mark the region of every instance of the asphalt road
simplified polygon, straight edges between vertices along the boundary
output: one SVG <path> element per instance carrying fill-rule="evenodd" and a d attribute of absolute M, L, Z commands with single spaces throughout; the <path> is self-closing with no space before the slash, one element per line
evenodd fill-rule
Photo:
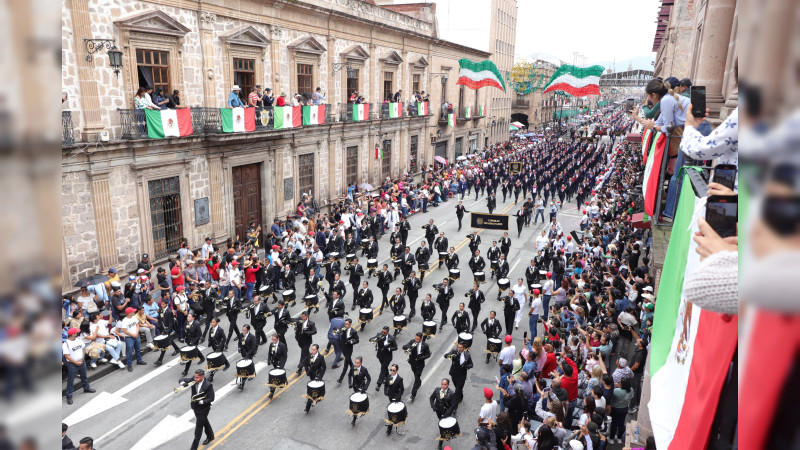
<path fill-rule="evenodd" d="M 407 449 L 436 448 L 439 431 L 436 415 L 430 408 L 428 398 L 448 374 L 450 362 L 442 356 L 456 345 L 456 332 L 450 324 L 428 341 L 433 355 L 428 361 L 422 377 L 423 384 L 414 403 L 408 401 L 414 378 L 401 348 L 393 355 L 406 384 L 403 399 L 408 409 L 408 421 L 398 432 L 386 437 L 384 424 L 388 399 L 374 388 L 380 367 L 373 344 L 367 341 L 385 325 L 391 326 L 392 314 L 388 311 L 379 316 L 380 294 L 372 277 L 370 284 L 375 295 L 376 317 L 360 334 L 361 341 L 354 350 L 354 356 L 361 355 L 373 378 L 369 391 L 370 411 L 353 426 L 347 411 L 351 390 L 336 381 L 342 369 L 331 370 L 334 353 L 327 355 L 326 397 L 306 415 L 304 411 L 307 376 L 296 377 L 293 372 L 299 361 L 299 351 L 291 329 L 287 333 L 289 385 L 278 391 L 273 399 L 268 400 L 266 346 L 261 347 L 256 358 L 258 376 L 241 391 L 234 386 L 235 369 L 217 373 L 214 382 L 216 398 L 209 417 L 217 439 L 204 448 L 339 449 Z M 195 419 L 189 407 L 189 392 L 172 393 L 182 370 L 177 357 L 167 357 L 161 367 L 152 366 L 158 353 L 152 352 L 145 356 L 146 366 L 134 366 L 134 372 L 118 371 L 93 383 L 97 393 L 88 395 L 76 389 L 73 406 L 62 404 L 62 417 L 70 426 L 69 435 L 76 441 L 84 436 L 93 436 L 98 449 L 188 448 L 191 443 Z M 485 337 L 476 330 L 472 353 L 474 364 L 464 389 L 464 400 L 458 409 L 457 417 L 463 436 L 448 442 L 455 449 L 472 448 L 479 409 L 483 402 L 482 387 L 494 387 L 499 370 L 496 361 L 485 364 Z M 471 286 L 471 272 L 467 266 L 469 222 L 467 214 L 461 233 L 453 210 L 458 201 L 451 200 L 412 217 L 408 243 L 414 252 L 425 234 L 421 227 L 431 218 L 457 249 L 462 277 L 454 285 L 455 296 L 450 307 L 451 315 Z M 517 239 L 515 220 L 511 217 L 511 250 L 508 258 L 512 282 L 523 275 L 527 262 L 535 253 L 534 239 L 543 228 L 542 222 L 523 229 L 522 239 Z M 478 319 L 482 321 L 492 309 L 502 318 L 502 308 L 497 299 L 496 281 L 489 280 L 482 288 L 487 297 Z M 558 216 L 566 234 L 577 227 L 580 217 L 573 203 L 565 206 Z M 319 331 L 314 340 L 323 350 L 327 343 L 328 318 L 323 306 L 320 312 L 312 315 Z M 436 294 L 431 285 L 440 282 L 447 272 L 445 268 L 435 270 L 425 277 L 416 308 L 427 293 Z M 399 346 L 405 344 L 423 327 L 418 313 L 397 339 Z M 502 237 L 502 231 L 482 230 L 480 251 L 484 257 L 492 240 Z M 476 202 L 474 193 L 463 201 L 469 211 L 487 212 L 485 196 Z M 515 206 L 512 199 L 504 203 L 500 194 L 495 214 L 514 214 L 521 205 Z M 389 262 L 388 235 L 380 240 L 379 262 Z M 524 313 L 520 326 L 513 334 L 518 351 L 528 322 Z M 240 358 L 232 344 L 227 358 L 233 363 Z M 352 297 L 349 284 L 345 301 L 349 313 Z M 290 311 L 297 316 L 303 307 L 299 301 Z M 271 335 L 273 321 L 270 317 L 266 330 Z M 223 315 L 221 324 L 227 333 L 227 320 Z M 296 285 L 302 290 L 302 276 Z M 398 277 L 390 291 L 401 282 Z M 245 323 L 242 316 L 238 325 Z"/>

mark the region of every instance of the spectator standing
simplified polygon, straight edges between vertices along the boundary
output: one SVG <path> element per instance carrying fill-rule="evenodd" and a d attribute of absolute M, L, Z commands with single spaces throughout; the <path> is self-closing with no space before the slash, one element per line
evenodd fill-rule
<path fill-rule="evenodd" d="M 241 100 L 239 95 L 241 90 L 238 85 L 233 85 L 232 90 L 229 95 L 227 102 L 228 108 L 245 107 Z"/>

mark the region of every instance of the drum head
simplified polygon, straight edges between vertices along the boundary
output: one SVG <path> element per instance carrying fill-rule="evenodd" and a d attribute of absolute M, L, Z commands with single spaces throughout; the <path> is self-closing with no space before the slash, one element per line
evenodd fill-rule
<path fill-rule="evenodd" d="M 547 273 L 547 271 L 545 270 L 540 270 L 539 273 L 540 271 L 540 275 L 546 275 Z"/>
<path fill-rule="evenodd" d="M 449 253 L 447 252 L 439 252 L 440 256 L 445 256 Z"/>
<path fill-rule="evenodd" d="M 488 341 L 492 343 L 500 344 L 503 342 L 499 339 L 493 338 L 489 338 Z"/>
<path fill-rule="evenodd" d="M 370 308 L 362 308 L 358 311 L 363 314 L 368 314 L 373 312 L 374 311 Z"/>
<path fill-rule="evenodd" d="M 337 257 L 339 256 L 339 253 L 337 252 L 332 252 L 328 255 L 330 256 Z"/>
<path fill-rule="evenodd" d="M 281 376 L 285 374 L 287 372 L 283 369 L 273 369 L 269 371 L 269 375 L 272 376 Z"/>
<path fill-rule="evenodd" d="M 461 333 L 457 336 L 461 339 L 464 340 L 471 340 L 472 338 L 472 334 L 466 333 Z"/>
<path fill-rule="evenodd" d="M 439 422 L 439 426 L 442 428 L 447 429 L 454 427 L 457 423 L 457 419 L 454 417 L 444 417 L 446 418 L 442 418 Z"/>
<path fill-rule="evenodd" d="M 356 255 L 352 253 L 350 254 L 348 254 L 347 253 L 346 258 L 353 259 L 357 256 Z"/>
<path fill-rule="evenodd" d="M 183 346 L 185 347 L 181 348 L 181 351 L 183 351 L 187 352 L 192 351 L 196 349 L 196 346 Z"/>
<path fill-rule="evenodd" d="M 242 368 L 250 366 L 252 364 L 252 360 L 248 359 L 244 359 L 237 362 L 236 365 L 237 368 Z"/>
<path fill-rule="evenodd" d="M 207 357 L 207 359 L 215 359 L 223 355 L 221 352 L 216 352 L 209 354 Z"/>
<path fill-rule="evenodd" d="M 393 413 L 398 413 L 402 411 L 406 408 L 405 404 L 402 402 L 394 402 L 389 404 L 387 408 L 388 412 Z"/>
<path fill-rule="evenodd" d="M 424 321 L 423 324 L 423 326 L 429 326 L 427 327 L 434 326 L 434 327 L 436 326 L 436 322 L 432 321 Z"/>
<path fill-rule="evenodd" d="M 474 275 L 479 277 L 480 276 L 484 276 L 484 272 L 475 272 Z"/>
<path fill-rule="evenodd" d="M 155 341 L 161 341 L 169 339 L 167 335 L 159 335 L 154 338 Z"/>
<path fill-rule="evenodd" d="M 402 315 L 398 316 L 394 316 L 393 318 L 393 321 L 400 322 L 405 320 L 406 318 L 406 316 Z"/>
<path fill-rule="evenodd" d="M 542 285 L 540 284 L 531 284 L 531 288 L 534 289 L 541 289 Z"/>
<path fill-rule="evenodd" d="M 372 264 L 374 264 L 372 263 L 377 264 L 377 259 L 368 259 L 368 263 Z"/>
<path fill-rule="evenodd" d="M 266 285 L 259 287 L 259 292 L 263 292 L 267 290 L 268 288 L 268 286 Z"/>
<path fill-rule="evenodd" d="M 286 290 L 281 294 L 284 296 L 288 296 L 294 294 L 294 290 Z"/>
<path fill-rule="evenodd" d="M 366 400 L 367 399 L 367 395 L 359 392 L 360 393 L 355 393 L 350 396 L 350 400 L 356 403 L 360 403 Z"/>
<path fill-rule="evenodd" d="M 307 384 L 308 387 L 314 389 L 322 387 L 325 383 L 323 381 L 319 381 L 313 380 L 315 381 L 309 381 Z"/>
<path fill-rule="evenodd" d="M 510 284 L 510 280 L 507 278 L 502 278 L 498 280 L 498 283 L 503 284 Z"/>
<path fill-rule="evenodd" d="M 316 295 L 310 294 L 311 295 L 307 295 L 304 297 L 306 300 L 315 299 L 318 297 Z"/>

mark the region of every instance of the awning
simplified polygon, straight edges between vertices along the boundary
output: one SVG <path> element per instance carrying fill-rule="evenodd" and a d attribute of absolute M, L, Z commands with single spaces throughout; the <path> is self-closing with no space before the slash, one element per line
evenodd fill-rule
<path fill-rule="evenodd" d="M 649 216 L 645 220 L 645 212 L 640 213 L 636 213 L 632 215 L 632 227 L 639 229 L 651 229 L 651 224 Z"/>

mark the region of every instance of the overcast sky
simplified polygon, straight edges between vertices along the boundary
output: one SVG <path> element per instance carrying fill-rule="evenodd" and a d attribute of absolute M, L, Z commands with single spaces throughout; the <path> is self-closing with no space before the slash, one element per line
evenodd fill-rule
<path fill-rule="evenodd" d="M 656 26 L 655 22 L 660 2 L 655 0 L 518 0 L 517 29 L 515 54 L 517 59 L 540 53 L 553 55 L 568 63 L 573 61 L 573 51 L 587 56 L 587 65 L 601 61 L 621 60 L 639 56 L 655 56 L 651 50 Z M 437 15 L 440 31 L 445 39 L 489 51 L 488 32 L 489 23 L 487 19 L 489 0 L 428 0 L 437 3 Z M 396 3 L 408 3 L 416 0 L 396 0 Z"/>

